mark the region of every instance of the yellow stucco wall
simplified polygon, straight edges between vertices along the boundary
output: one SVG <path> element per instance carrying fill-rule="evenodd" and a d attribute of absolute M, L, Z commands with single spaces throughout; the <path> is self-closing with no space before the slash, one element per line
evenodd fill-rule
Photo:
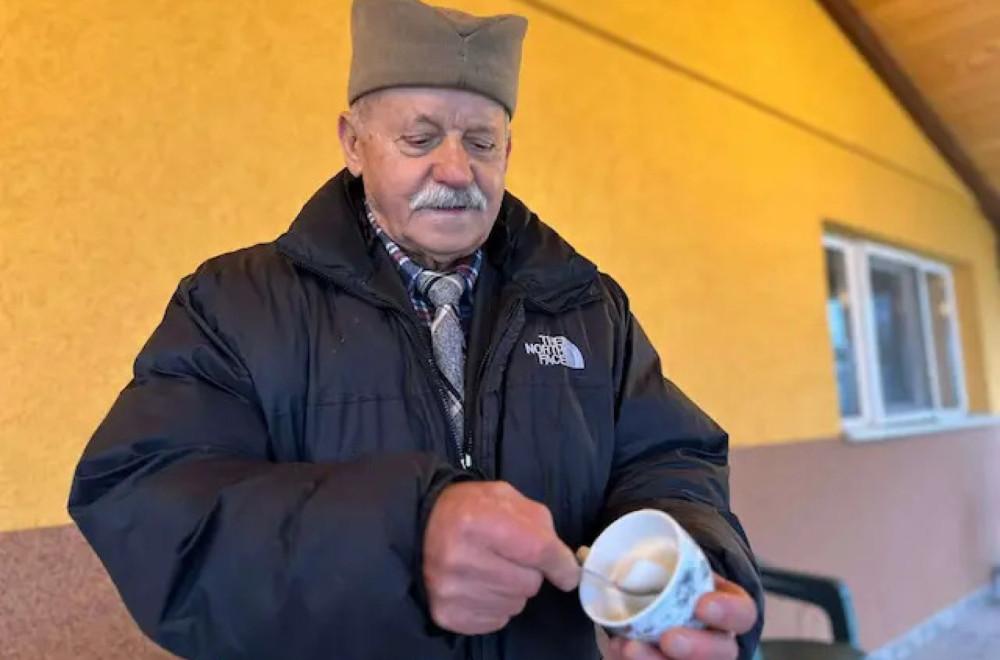
<path fill-rule="evenodd" d="M 806 0 L 693 0 L 610 2 L 549 1 L 548 6 L 606 31 L 603 38 L 525 0 L 460 0 L 454 6 L 477 12 L 510 11 L 530 18 L 509 187 L 626 286 L 672 377 L 730 429 L 736 445 L 829 437 L 838 427 L 835 387 L 825 319 L 821 232 L 826 219 L 960 263 L 974 297 L 967 313 L 981 345 L 982 368 L 974 369 L 984 404 L 1000 410 L 1000 294 L 992 233 L 962 186 L 820 10 Z M 65 522 L 66 486 L 82 446 L 128 377 L 132 358 L 159 318 L 178 278 L 211 255 L 276 236 L 311 192 L 341 165 L 334 118 L 343 105 L 349 56 L 347 0 L 170 3 L 165 0 L 10 0 L 0 5 L 0 369 L 4 375 L 0 408 L 0 530 Z"/>

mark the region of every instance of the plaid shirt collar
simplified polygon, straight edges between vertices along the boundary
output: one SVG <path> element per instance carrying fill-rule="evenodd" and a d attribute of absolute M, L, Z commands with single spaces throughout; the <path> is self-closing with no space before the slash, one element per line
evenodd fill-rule
<path fill-rule="evenodd" d="M 376 220 L 366 200 L 365 205 L 365 215 L 377 236 L 397 267 L 418 317 L 429 327 L 434 317 L 433 305 L 423 294 L 417 285 L 418 277 L 425 269 L 413 260 L 385 233 Z M 477 249 L 475 253 L 459 261 L 452 271 L 459 273 L 465 281 L 466 287 L 460 300 L 458 312 L 464 328 L 468 331 L 468 322 L 472 317 L 474 285 L 480 271 L 482 260 L 482 249 Z"/>

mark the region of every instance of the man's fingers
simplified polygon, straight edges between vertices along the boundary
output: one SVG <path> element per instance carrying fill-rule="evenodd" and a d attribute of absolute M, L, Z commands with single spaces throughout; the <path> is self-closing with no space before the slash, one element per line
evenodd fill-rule
<path fill-rule="evenodd" d="M 570 591 L 578 587 L 581 579 L 581 569 L 573 551 L 554 535 L 545 547 L 538 567 L 548 580 L 563 591 Z"/>
<path fill-rule="evenodd" d="M 660 649 L 668 660 L 738 660 L 738 647 L 734 638 L 727 633 L 697 630 L 686 628 L 677 628 L 666 632 L 660 639 Z"/>
<path fill-rule="evenodd" d="M 717 573 L 713 573 L 714 585 L 716 591 L 738 595 L 747 595 L 747 592 L 738 584 L 723 577 Z"/>
<path fill-rule="evenodd" d="M 503 616 L 482 615 L 456 609 L 446 609 L 434 615 L 433 620 L 441 628 L 464 635 L 480 635 L 493 633 L 503 628 L 509 621 L 509 617 Z"/>
<path fill-rule="evenodd" d="M 523 496 L 510 485 L 500 482 L 489 483 L 467 482 L 448 486 L 438 498 L 428 520 L 424 538 L 423 574 L 433 619 L 443 628 L 464 634 L 479 634 L 496 630 L 522 611 L 528 599 L 535 595 L 547 577 L 560 587 L 568 590 L 576 586 L 579 579 L 579 568 L 572 553 L 556 536 L 551 513 L 546 507 Z"/>
<path fill-rule="evenodd" d="M 623 660 L 665 660 L 664 655 L 654 646 L 643 642 L 635 641 L 623 641 L 619 650 L 620 656 Z"/>
<path fill-rule="evenodd" d="M 466 570 L 458 575 L 463 585 L 469 587 L 473 586 L 487 593 L 507 597 L 520 597 L 526 599 L 535 596 L 542 585 L 543 577 L 539 570 L 515 563 L 503 557 L 483 552 L 477 559 L 478 563 L 473 570 Z"/>
<path fill-rule="evenodd" d="M 683 628 L 671 630 L 663 635 L 658 646 L 636 641 L 631 641 L 617 638 L 610 640 L 609 649 L 612 660 L 738 660 L 738 648 L 734 639 L 728 634 Z"/>
<path fill-rule="evenodd" d="M 742 634 L 750 630 L 756 622 L 758 614 L 756 604 L 745 591 L 739 585 L 717 577 L 716 585 L 717 591 L 705 595 L 699 600 L 695 612 L 696 618 L 711 628 L 735 634 Z"/>
<path fill-rule="evenodd" d="M 613 637 L 609 639 L 607 647 L 607 653 L 604 657 L 604 660 L 624 660 L 625 656 L 623 650 L 626 640 L 618 637 Z"/>
<path fill-rule="evenodd" d="M 581 571 L 580 566 L 573 551 L 560 540 L 552 527 L 550 514 L 540 505 L 530 511 L 528 515 L 500 521 L 487 531 L 490 536 L 488 544 L 499 556 L 522 566 L 539 570 L 552 584 L 565 591 L 570 591 L 579 585 Z"/>
<path fill-rule="evenodd" d="M 581 574 L 581 568 L 572 550 L 561 541 L 553 532 L 543 533 L 533 532 L 519 537 L 509 537 L 495 547 L 496 552 L 505 558 L 522 566 L 538 570 L 553 584 L 564 591 L 570 591 L 579 585 Z"/>

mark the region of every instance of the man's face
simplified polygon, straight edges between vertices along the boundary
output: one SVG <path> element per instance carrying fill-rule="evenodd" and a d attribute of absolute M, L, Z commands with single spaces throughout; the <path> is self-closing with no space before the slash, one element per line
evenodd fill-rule
<path fill-rule="evenodd" d="M 506 111 L 500 104 L 477 94 L 462 91 L 419 88 L 397 88 L 378 92 L 362 99 L 354 112 L 340 118 L 340 137 L 348 168 L 355 176 L 362 175 L 370 205 L 382 229 L 408 253 L 429 268 L 442 268 L 475 251 L 487 239 L 497 216 L 502 199 L 510 146 Z"/>

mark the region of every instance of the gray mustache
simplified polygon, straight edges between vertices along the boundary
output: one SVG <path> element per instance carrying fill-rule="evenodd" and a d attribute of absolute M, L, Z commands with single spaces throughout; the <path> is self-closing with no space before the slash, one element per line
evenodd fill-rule
<path fill-rule="evenodd" d="M 474 183 L 464 189 L 455 189 L 432 181 L 413 197 L 410 203 L 411 212 L 427 209 L 471 209 L 481 211 L 486 209 L 487 200 L 480 188 Z"/>

